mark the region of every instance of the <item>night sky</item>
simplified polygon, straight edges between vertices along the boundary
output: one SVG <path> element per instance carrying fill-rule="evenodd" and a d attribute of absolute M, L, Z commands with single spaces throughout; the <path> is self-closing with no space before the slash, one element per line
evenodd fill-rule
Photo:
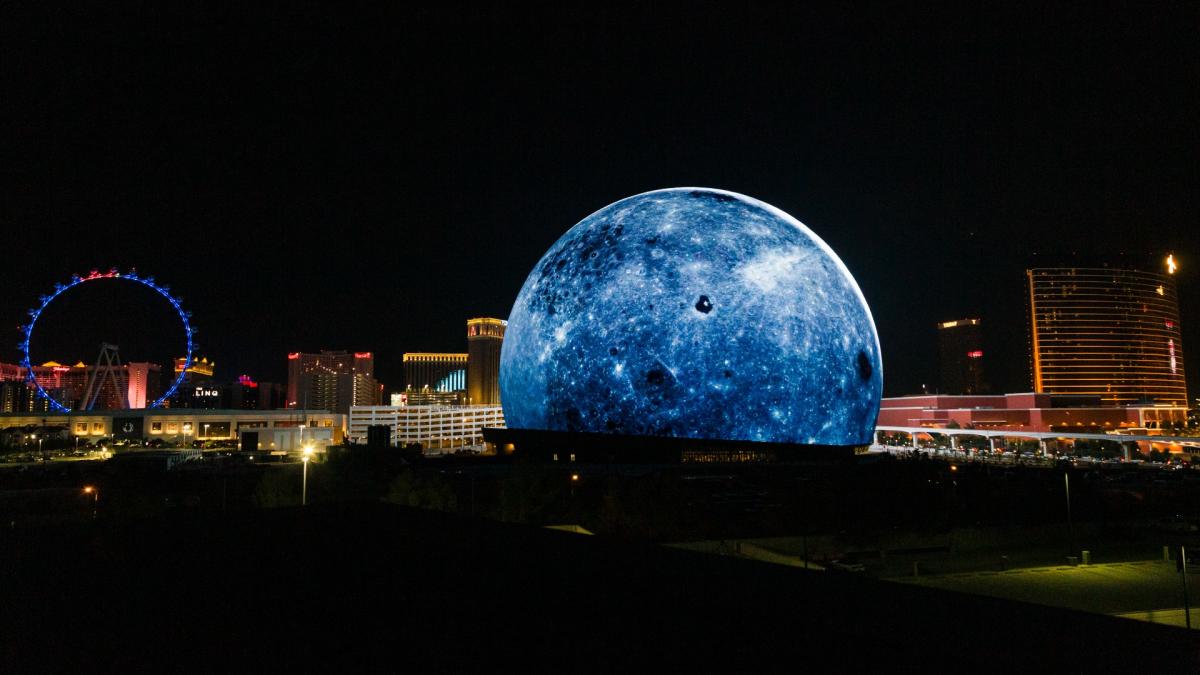
<path fill-rule="evenodd" d="M 200 329 L 201 353 L 217 360 L 222 378 L 284 379 L 287 351 L 373 350 L 381 380 L 398 386 L 403 351 L 465 351 L 465 320 L 471 316 L 506 316 L 530 268 L 563 232 L 595 210 L 631 194 L 672 186 L 707 186 L 742 192 L 792 213 L 829 243 L 856 277 L 875 316 L 882 344 L 886 395 L 908 393 L 937 382 L 936 321 L 979 315 L 989 334 L 988 377 L 999 391 L 1029 391 L 1022 269 L 1032 256 L 1175 253 L 1182 265 L 1179 281 L 1192 395 L 1200 350 L 1200 131 L 1200 5 L 1034 6 L 1023 12 L 988 3 L 954 14 L 899 4 L 844 13 L 799 7 L 692 4 L 674 9 L 564 3 L 538 10 L 392 7 L 353 12 L 336 5 L 266 10 L 161 7 L 42 10 L 42 2 L 0 5 L 0 212 L 4 257 L 0 315 L 12 339 L 0 342 L 0 360 L 16 361 L 17 326 L 37 297 L 74 273 L 113 266 L 154 275 L 181 295 Z M 100 339 L 119 341 L 128 360 L 145 344 L 170 354 L 171 318 L 113 286 L 82 296 L 36 339 L 35 357 L 93 360 Z"/>

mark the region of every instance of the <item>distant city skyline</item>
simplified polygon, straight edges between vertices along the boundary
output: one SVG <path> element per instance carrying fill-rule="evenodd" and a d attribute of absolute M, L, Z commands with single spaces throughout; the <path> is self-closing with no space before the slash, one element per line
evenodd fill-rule
<path fill-rule="evenodd" d="M 994 332 L 988 331 L 985 338 L 977 336 L 973 339 L 986 346 L 977 357 L 982 361 L 982 352 L 989 353 L 988 362 L 999 360 L 1011 366 L 1015 365 L 1024 371 L 1024 375 L 1011 373 L 996 378 L 1003 384 L 997 387 L 989 380 L 984 383 L 994 392 L 1013 392 L 1035 391 L 1037 387 L 1033 372 L 1034 368 L 1031 351 L 1027 299 L 1028 290 L 1023 283 L 1021 289 L 1009 288 L 1007 293 L 996 292 L 988 305 L 993 307 L 1009 305 L 1004 318 L 1007 328 Z M 1170 276 L 1173 285 L 1178 288 L 1179 272 L 1186 263 L 1174 253 L 1161 254 L 1157 253 L 1130 256 L 1098 254 L 1094 257 L 1070 255 L 1044 256 L 1045 260 L 1083 260 L 1082 265 L 1095 264 L 1109 265 L 1116 269 L 1146 272 L 1152 274 L 1165 273 L 1167 256 L 1171 256 L 1171 263 L 1174 269 Z M 934 351 L 939 355 L 922 373 L 921 381 L 914 390 L 906 390 L 896 383 L 889 385 L 886 374 L 889 363 L 885 352 L 885 395 L 917 394 L 925 391 L 932 393 L 943 388 L 946 375 L 942 363 L 944 359 L 944 336 L 928 335 L 927 351 Z M 381 362 L 392 364 L 392 369 L 386 377 L 377 378 L 385 387 L 384 394 L 402 391 L 407 383 L 409 364 L 404 362 L 406 354 L 420 353 L 397 348 L 396 352 L 383 352 Z M 275 362 L 281 359 L 273 358 L 262 364 L 249 364 L 243 360 L 247 366 L 236 371 L 230 370 L 216 376 L 213 380 L 233 384 L 239 376 L 249 374 L 252 378 L 283 381 L 287 379 L 286 366 L 279 368 Z M 1195 372 L 1191 367 L 1184 373 L 1186 365 L 1182 357 L 1182 345 L 1187 342 L 1190 323 L 1182 311 L 1177 310 L 1180 315 L 1173 317 L 1171 330 L 1179 336 L 1179 368 L 1181 376 Z M 1025 298 L 1024 315 L 1014 325 L 1015 298 L 1016 294 Z M 1191 379 L 1187 379 L 1187 390 L 1194 399 L 1200 392 Z M 235 354 L 247 351 L 257 351 L 254 347 L 236 345 L 232 348 Z M 123 297 L 117 304 L 128 311 L 131 300 Z M 54 336 L 38 335 L 39 341 L 54 343 Z M 457 344 L 448 345 L 453 348 L 462 348 L 461 322 Z M 1189 305 L 1187 297 L 1177 297 L 1178 307 Z M 950 322 L 938 321 L 936 334 L 946 333 L 941 327 Z M 11 360 L 0 360 L 15 363 L 20 361 L 20 353 L 18 349 Z M 198 353 L 193 355 L 197 363 L 208 358 L 206 349 L 204 357 Z M 108 317 L 114 320 L 114 324 L 125 324 L 124 317 Z M 174 363 L 178 369 L 178 359 L 169 359 L 166 363 Z M 994 309 L 983 314 L 998 315 L 998 311 Z M 94 360 L 92 356 L 81 360 L 89 363 Z M 40 359 L 35 359 L 35 365 L 41 365 Z M 886 340 L 881 329 L 881 341 Z M 154 298 L 150 298 L 150 304 L 154 305 Z M 880 310 L 872 308 L 878 316 Z M 206 338 L 212 331 L 205 331 Z M 128 331 L 128 324 L 122 330 Z"/>

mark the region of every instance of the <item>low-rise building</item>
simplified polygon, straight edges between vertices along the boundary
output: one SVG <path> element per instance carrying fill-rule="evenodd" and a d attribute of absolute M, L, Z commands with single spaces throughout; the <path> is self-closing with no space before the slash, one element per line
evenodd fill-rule
<path fill-rule="evenodd" d="M 299 442 L 290 440 L 294 435 L 298 440 L 303 429 L 305 439 L 324 444 L 343 442 L 345 434 L 345 415 L 315 410 L 201 410 L 156 408 L 150 409 L 27 414 L 15 413 L 0 413 L 0 430 L 12 428 L 62 426 L 69 430 L 70 436 L 86 439 L 140 440 L 147 441 L 158 439 L 169 445 L 183 445 L 198 441 L 230 441 L 239 439 L 244 431 L 258 431 L 262 437 L 282 433 L 280 440 L 290 446 Z"/>
<path fill-rule="evenodd" d="M 370 426 L 385 425 L 391 428 L 391 444 L 398 447 L 419 443 L 426 454 L 442 454 L 459 451 L 483 451 L 484 445 L 482 429 L 486 427 L 504 428 L 503 410 L 500 405 L 483 406 L 407 405 L 403 406 L 355 406 L 350 409 L 348 436 L 356 442 L 366 443 Z"/>
<path fill-rule="evenodd" d="M 1136 429 L 1158 429 L 1187 421 L 1187 407 L 1160 404 L 1115 406 L 1101 404 L 1099 397 L 1067 396 L 1033 393 L 1018 393 L 998 395 L 967 395 L 963 396 L 925 395 L 882 399 L 877 425 L 882 426 L 988 429 L 1041 432 L 1068 431 L 1099 433 Z"/>

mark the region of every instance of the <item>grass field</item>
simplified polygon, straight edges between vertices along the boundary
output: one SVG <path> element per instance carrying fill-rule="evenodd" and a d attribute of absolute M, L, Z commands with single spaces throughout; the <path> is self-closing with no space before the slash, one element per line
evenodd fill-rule
<path fill-rule="evenodd" d="M 1035 567 L 999 572 L 981 572 L 923 576 L 894 579 L 898 582 L 1098 613 L 1120 615 L 1165 623 L 1183 624 L 1182 611 L 1150 612 L 1148 610 L 1177 610 L 1183 606 L 1183 587 L 1181 577 L 1174 564 L 1154 561 L 1071 566 Z M 1198 577 L 1189 577 L 1191 595 L 1196 597 Z M 1192 608 L 1193 628 L 1200 622 L 1200 612 Z"/>

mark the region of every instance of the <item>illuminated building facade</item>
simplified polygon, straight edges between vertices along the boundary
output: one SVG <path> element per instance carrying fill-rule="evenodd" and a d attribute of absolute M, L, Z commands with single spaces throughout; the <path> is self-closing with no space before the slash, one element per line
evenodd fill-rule
<path fill-rule="evenodd" d="M 467 405 L 466 392 L 462 390 L 450 392 L 432 391 L 421 391 L 407 392 L 402 405 Z"/>
<path fill-rule="evenodd" d="M 1099 396 L 1063 396 L 1035 393 L 963 396 L 931 395 L 883 398 L 876 425 L 887 426 L 1052 432 L 1104 433 L 1135 430 L 1160 429 L 1187 422 L 1187 409 L 1183 406 L 1146 405 L 1106 406 Z"/>
<path fill-rule="evenodd" d="M 234 409 L 249 410 L 270 410 L 286 408 L 286 392 L 281 384 L 268 382 L 258 382 L 246 374 L 239 376 L 237 381 L 229 386 L 229 407 Z"/>
<path fill-rule="evenodd" d="M 128 390 L 127 394 L 130 409 L 145 409 L 148 403 L 152 403 L 162 394 L 162 374 L 160 365 L 143 362 L 132 362 L 123 365 L 127 373 Z"/>
<path fill-rule="evenodd" d="M 0 413 L 27 413 L 48 411 L 50 407 L 49 403 L 37 395 L 34 388 L 27 383 L 23 367 L 16 364 L 0 363 Z"/>
<path fill-rule="evenodd" d="M 1033 386 L 1036 393 L 1096 396 L 1107 405 L 1150 404 L 1185 407 L 1187 399 L 1178 299 L 1173 275 L 1176 261 L 1170 257 L 1164 273 L 1104 267 L 1066 267 L 1027 269 L 1028 299 Z"/>
<path fill-rule="evenodd" d="M 100 379 L 100 391 L 95 404 L 96 409 L 112 410 L 126 408 L 141 409 L 161 395 L 163 386 L 161 366 L 146 362 L 130 362 L 121 365 L 117 375 L 119 386 L 111 379 Z M 71 367 L 51 361 L 32 368 L 33 376 L 51 398 L 69 408 L 79 408 L 86 393 L 89 379 L 97 375 L 95 367 L 79 362 Z M 2 412 L 33 412 L 45 409 L 45 401 L 38 401 L 37 393 L 26 395 L 13 387 L 6 396 L 16 408 L 10 410 L 0 406 Z M 13 364 L 0 364 L 0 382 L 25 382 L 28 387 L 25 367 Z"/>
<path fill-rule="evenodd" d="M 409 405 L 405 406 L 372 406 L 351 408 L 347 436 L 362 444 L 367 441 L 370 427 L 378 425 L 388 426 L 391 430 L 391 445 L 402 447 L 411 444 L 421 444 L 424 454 L 442 454 L 465 450 L 482 451 L 484 447 L 482 428 L 504 428 L 503 410 L 500 405 L 480 406 Z"/>
<path fill-rule="evenodd" d="M 215 370 L 215 362 L 211 362 L 205 357 L 202 358 L 193 360 L 190 366 L 187 367 L 182 383 L 189 383 L 195 380 L 212 380 Z M 177 378 L 184 369 L 184 365 L 187 360 L 183 357 L 175 358 L 174 373 Z"/>
<path fill-rule="evenodd" d="M 939 392 L 943 394 L 962 395 L 986 393 L 986 386 L 984 380 L 982 335 L 980 318 L 968 318 L 938 323 L 940 381 Z"/>
<path fill-rule="evenodd" d="M 36 390 L 23 381 L 0 381 L 0 413 L 34 413 L 47 412 L 51 409 L 49 402 L 36 394 Z"/>
<path fill-rule="evenodd" d="M 493 318 L 474 318 L 467 321 L 468 353 L 467 376 L 466 380 L 468 402 L 473 405 L 500 405 L 499 377 L 500 355 L 507 321 Z"/>
<path fill-rule="evenodd" d="M 464 353 L 404 353 L 403 362 L 406 391 L 422 391 L 427 389 L 431 391 L 446 392 L 466 390 L 468 354 Z"/>
<path fill-rule="evenodd" d="M 36 426 L 65 428 L 72 437 L 91 440 L 112 439 L 160 440 L 169 445 L 189 445 L 195 441 L 235 441 L 248 432 L 258 434 L 262 450 L 280 452 L 294 449 L 299 441 L 321 444 L 340 443 L 345 436 L 345 415 L 321 411 L 278 410 L 272 411 L 218 410 L 180 410 L 159 408 L 121 411 L 88 411 L 34 415 L 22 414 L 0 414 L 0 430 Z"/>
<path fill-rule="evenodd" d="M 287 407 L 323 410 L 346 414 L 353 405 L 378 405 L 382 394 L 382 388 L 373 375 L 373 352 L 322 351 L 316 354 L 294 352 L 288 355 L 288 378 Z"/>

